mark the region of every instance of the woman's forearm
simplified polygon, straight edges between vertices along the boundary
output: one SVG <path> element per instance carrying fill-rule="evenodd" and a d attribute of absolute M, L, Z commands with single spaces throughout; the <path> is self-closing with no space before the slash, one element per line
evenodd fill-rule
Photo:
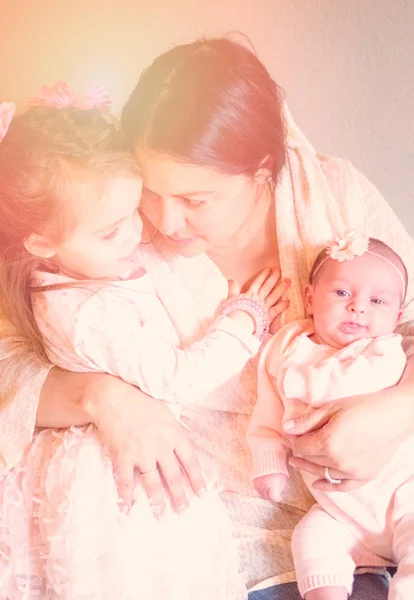
<path fill-rule="evenodd" d="M 407 359 L 407 363 L 402 378 L 397 386 L 386 391 L 387 396 L 390 395 L 389 399 L 392 403 L 390 415 L 390 419 L 398 421 L 400 425 L 401 432 L 406 432 L 407 437 L 414 434 L 414 354 Z"/>
<path fill-rule="evenodd" d="M 400 382 L 400 385 L 406 385 L 413 388 L 414 391 L 414 354 L 407 358 L 407 364 Z"/>
<path fill-rule="evenodd" d="M 66 428 L 72 426 L 80 426 L 93 422 L 93 412 L 91 408 L 94 403 L 94 394 L 99 385 L 104 385 L 105 380 L 112 381 L 112 376 L 98 373 L 76 373 L 65 371 L 55 366 L 50 371 L 41 390 L 36 418 L 36 427 L 47 427 Z"/>

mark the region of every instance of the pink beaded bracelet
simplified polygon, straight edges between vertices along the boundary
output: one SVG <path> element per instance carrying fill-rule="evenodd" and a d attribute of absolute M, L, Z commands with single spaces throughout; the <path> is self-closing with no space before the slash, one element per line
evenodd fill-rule
<path fill-rule="evenodd" d="M 267 308 L 263 301 L 257 297 L 253 297 L 247 294 L 239 294 L 239 295 L 222 301 L 217 309 L 216 316 L 226 316 L 235 311 L 240 310 L 245 312 L 252 316 L 255 323 L 255 327 L 253 335 L 261 341 L 263 340 L 269 331 L 270 322 Z"/>

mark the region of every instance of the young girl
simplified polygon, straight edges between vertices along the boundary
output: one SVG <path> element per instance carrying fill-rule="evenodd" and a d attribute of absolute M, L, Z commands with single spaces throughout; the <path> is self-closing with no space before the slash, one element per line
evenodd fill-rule
<path fill-rule="evenodd" d="M 401 345 L 401 336 L 393 332 L 401 316 L 407 284 L 407 271 L 400 257 L 384 243 L 352 232 L 328 245 L 318 256 L 311 271 L 309 284 L 304 293 L 305 304 L 312 319 L 288 324 L 270 341 L 263 353 L 259 372 L 258 399 L 248 430 L 248 440 L 253 453 L 255 486 L 260 495 L 275 501 L 280 500 L 289 477 L 286 461 L 287 450 L 283 442 L 282 422 L 295 418 L 308 410 L 335 399 L 381 390 L 397 384 L 405 368 L 406 358 Z M 332 492 L 322 491 L 311 486 L 318 478 L 303 472 L 304 480 L 317 502 L 296 528 L 292 540 L 296 574 L 301 595 L 308 600 L 345 600 L 351 592 L 355 565 L 372 566 L 398 563 L 398 570 L 391 584 L 390 599 L 410 600 L 414 589 L 414 478 L 412 474 L 412 453 L 414 446 L 411 440 L 403 446 L 376 479 L 351 492 L 335 492 L 335 485 L 342 482 L 325 467 L 325 479 L 332 484 Z"/>
<path fill-rule="evenodd" d="M 7 312 L 19 331 L 31 340 L 38 353 L 66 369 L 82 371 L 106 371 L 136 385 L 149 394 L 168 401 L 179 415 L 179 406 L 202 401 L 209 392 L 242 369 L 259 348 L 273 315 L 277 315 L 281 289 L 277 275 L 268 268 L 253 281 L 247 292 L 224 300 L 218 311 L 218 317 L 202 339 L 179 349 L 177 334 L 145 271 L 134 262 L 134 251 L 141 241 L 142 223 L 138 211 L 142 184 L 135 158 L 124 150 L 122 133 L 105 114 L 109 101 L 101 89 L 92 89 L 85 98 L 77 98 L 62 82 L 51 88 L 43 88 L 39 98 L 31 99 L 31 108 L 21 116 L 13 118 L 14 104 L 1 105 L 0 184 L 0 293 Z M 241 599 L 247 597 L 231 535 L 230 523 L 216 491 L 209 489 L 182 514 L 166 513 L 161 521 L 154 520 L 141 481 L 157 472 L 140 474 L 129 518 L 141 523 L 142 538 L 132 537 L 116 495 L 82 479 L 82 462 L 94 460 L 95 447 L 78 454 L 74 439 L 62 448 L 61 462 L 68 465 L 59 479 L 50 467 L 47 480 L 39 481 L 35 475 L 25 483 L 25 515 L 36 514 L 36 525 L 29 547 L 19 547 L 17 529 L 22 528 L 21 540 L 29 537 L 23 531 L 29 521 L 2 527 L 1 550 L 10 556 L 10 569 L 0 575 L 3 598 L 32 597 L 92 600 L 167 599 Z M 13 509 L 13 491 L 21 482 L 4 477 L 1 483 L 2 501 Z M 43 463 L 51 457 L 37 456 Z M 174 297 L 174 283 L 171 279 L 171 293 Z M 54 502 L 46 503 L 51 494 Z"/>

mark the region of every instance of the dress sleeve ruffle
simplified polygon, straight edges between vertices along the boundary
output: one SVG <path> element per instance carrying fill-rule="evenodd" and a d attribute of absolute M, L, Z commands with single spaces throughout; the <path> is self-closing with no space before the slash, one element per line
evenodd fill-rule
<path fill-rule="evenodd" d="M 21 459 L 33 436 L 40 393 L 42 387 L 52 365 L 47 364 L 38 359 L 29 343 L 19 336 L 8 322 L 0 317 L 0 379 L 1 383 L 0 392 L 0 463 L 2 468 L 10 469 Z"/>

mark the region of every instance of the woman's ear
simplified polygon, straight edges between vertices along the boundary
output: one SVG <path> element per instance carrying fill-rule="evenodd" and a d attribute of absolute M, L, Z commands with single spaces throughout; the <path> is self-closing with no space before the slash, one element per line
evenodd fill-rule
<path fill-rule="evenodd" d="M 33 233 L 26 238 L 23 243 L 26 250 L 31 254 L 40 258 L 49 259 L 56 255 L 56 249 L 52 245 L 48 239 L 43 236 L 39 234 Z"/>
<path fill-rule="evenodd" d="M 395 324 L 395 328 L 398 325 L 403 315 L 404 309 L 403 305 L 401 303 L 400 311 L 398 313 L 397 319 Z"/>
<path fill-rule="evenodd" d="M 270 154 L 264 157 L 260 163 L 258 168 L 254 174 L 254 179 L 256 183 L 260 184 L 264 184 L 272 178 L 273 159 Z"/>
<path fill-rule="evenodd" d="M 308 315 L 312 315 L 313 313 L 313 287 L 311 284 L 307 284 L 304 289 L 304 303 L 306 311 Z"/>

